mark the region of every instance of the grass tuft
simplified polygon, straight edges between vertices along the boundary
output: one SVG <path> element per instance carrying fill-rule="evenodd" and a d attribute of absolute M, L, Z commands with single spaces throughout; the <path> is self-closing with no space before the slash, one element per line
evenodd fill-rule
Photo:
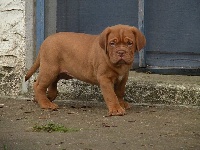
<path fill-rule="evenodd" d="M 43 132 L 41 131 L 46 132 L 50 132 L 48 133 L 55 132 L 62 132 L 66 133 L 67 132 L 76 132 L 80 130 L 77 129 L 64 127 L 63 125 L 52 123 L 47 123 L 49 124 L 38 126 L 40 125 L 36 125 L 33 127 L 33 131 L 38 132 Z"/>
<path fill-rule="evenodd" d="M 7 150 L 7 146 L 5 145 L 3 145 L 4 149 L 2 150 Z"/>

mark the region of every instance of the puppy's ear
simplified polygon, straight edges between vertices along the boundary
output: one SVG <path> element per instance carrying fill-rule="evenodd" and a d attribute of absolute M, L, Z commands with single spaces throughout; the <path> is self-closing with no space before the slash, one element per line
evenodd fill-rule
<path fill-rule="evenodd" d="M 100 47 L 106 51 L 106 55 L 107 54 L 107 50 L 108 36 L 110 34 L 111 30 L 109 27 L 107 28 L 100 34 L 99 39 L 99 43 Z"/>
<path fill-rule="evenodd" d="M 146 39 L 142 32 L 138 29 L 135 27 L 131 27 L 131 29 L 135 36 L 136 40 L 136 45 L 137 51 L 140 51 L 146 44 Z"/>

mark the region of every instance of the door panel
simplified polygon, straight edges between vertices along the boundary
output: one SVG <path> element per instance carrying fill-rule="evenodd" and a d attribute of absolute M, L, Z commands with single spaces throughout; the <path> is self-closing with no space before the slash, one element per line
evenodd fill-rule
<path fill-rule="evenodd" d="M 136 0 L 101 0 L 78 0 L 74 1 L 70 0 L 60 0 L 58 1 L 57 2 L 57 32 L 66 31 L 74 32 L 78 32 L 92 34 L 98 34 L 102 32 L 106 27 L 118 24 L 125 24 L 138 27 L 138 1 Z M 135 56 L 135 60 L 133 66 L 135 68 L 139 67 L 138 61 L 139 61 L 138 57 L 138 53 L 136 53 Z"/>
<path fill-rule="evenodd" d="M 186 0 L 144 0 L 145 11 L 144 18 L 144 30 L 147 41 L 144 56 L 147 65 L 146 68 L 140 68 L 144 71 L 149 71 L 157 73 L 170 74 L 170 73 L 181 74 L 193 74 L 200 75 L 200 41 L 199 43 L 200 35 L 200 0 L 194 0 L 190 1 Z M 91 0 L 57 0 L 56 22 L 56 32 L 65 31 L 80 32 L 92 34 L 99 34 L 105 27 L 117 24 L 126 24 L 138 27 L 138 0 Z M 133 68 L 138 68 L 138 52 L 135 57 Z M 50 5 L 55 5 L 46 0 Z M 52 15 L 48 14 L 50 19 Z M 49 25 L 44 27 L 48 28 Z"/>
<path fill-rule="evenodd" d="M 146 53 L 146 62 L 148 66 L 152 67 L 160 67 L 183 68 L 189 68 L 200 69 L 200 44 L 199 40 L 200 32 L 200 0 L 194 0 L 190 1 L 186 0 L 152 0 L 150 1 L 145 1 L 145 32 L 147 40 Z"/>
<path fill-rule="evenodd" d="M 137 26 L 138 18 L 138 5 L 137 0 L 123 0 L 125 1 L 117 0 L 100 0 L 102 1 L 96 0 L 83 0 L 85 1 L 79 0 L 74 1 L 68 0 L 59 0 L 57 5 L 57 32 L 64 31 L 69 31 L 86 33 L 93 34 L 99 34 L 102 30 L 108 26 L 110 26 L 118 24 L 125 24 Z"/>

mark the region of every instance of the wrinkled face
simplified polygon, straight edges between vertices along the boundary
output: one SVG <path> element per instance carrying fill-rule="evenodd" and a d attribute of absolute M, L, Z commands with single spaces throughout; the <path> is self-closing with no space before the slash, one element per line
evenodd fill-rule
<path fill-rule="evenodd" d="M 127 65 L 131 65 L 134 59 L 134 53 L 136 49 L 136 47 L 135 36 L 131 30 L 123 29 L 119 29 L 121 30 L 113 30 L 111 31 L 107 38 L 107 54 L 109 58 L 111 63 L 117 66 L 123 65 L 123 64 Z"/>
<path fill-rule="evenodd" d="M 133 63 L 134 57 L 134 52 L 141 50 L 145 45 L 146 44 L 146 40 L 145 37 L 142 32 L 137 29 L 137 28 L 133 26 L 123 25 L 117 25 L 109 27 L 108 27 L 100 34 L 99 39 L 99 44 L 101 48 L 105 51 L 111 63 L 116 66 L 126 65 L 130 65 Z"/>

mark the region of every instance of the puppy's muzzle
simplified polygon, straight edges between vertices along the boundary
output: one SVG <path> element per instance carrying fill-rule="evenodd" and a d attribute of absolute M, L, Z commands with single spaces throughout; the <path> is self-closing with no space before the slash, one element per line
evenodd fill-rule
<path fill-rule="evenodd" d="M 119 50 L 115 53 L 117 53 L 117 56 L 122 57 L 126 54 L 126 51 L 124 50 Z"/>

